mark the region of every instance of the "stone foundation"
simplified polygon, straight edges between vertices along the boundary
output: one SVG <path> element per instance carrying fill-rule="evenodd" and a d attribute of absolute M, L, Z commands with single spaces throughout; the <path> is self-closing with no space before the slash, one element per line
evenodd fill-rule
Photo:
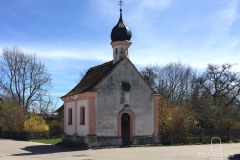
<path fill-rule="evenodd" d="M 71 136 L 67 135 L 63 135 L 62 142 L 64 146 L 72 147 L 87 148 L 88 148 L 88 146 L 86 142 L 86 137 L 80 137 L 75 135 Z"/>
<path fill-rule="evenodd" d="M 118 137 L 97 137 L 97 140 L 98 146 L 121 146 L 122 144 L 122 139 Z"/>
<path fill-rule="evenodd" d="M 137 145 L 152 144 L 159 144 L 160 143 L 159 138 L 158 136 L 135 136 L 133 139 L 133 145 Z"/>
<path fill-rule="evenodd" d="M 91 135 L 84 137 L 80 137 L 75 135 L 71 136 L 67 135 L 64 135 L 63 138 L 63 145 L 68 146 L 83 148 L 93 148 L 97 147 L 116 146 L 121 146 L 122 144 L 122 138 L 116 137 L 105 137 L 101 136 Z M 157 136 L 135 136 L 137 137 L 133 137 L 133 141 L 132 144 L 135 145 L 154 144 L 159 144 L 159 137 Z"/>

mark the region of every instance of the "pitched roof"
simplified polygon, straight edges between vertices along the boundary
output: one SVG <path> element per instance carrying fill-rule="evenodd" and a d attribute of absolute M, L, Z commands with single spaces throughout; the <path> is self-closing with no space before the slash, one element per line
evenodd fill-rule
<path fill-rule="evenodd" d="M 113 61 L 109 61 L 109 62 L 104 63 L 100 65 L 90 68 L 85 75 L 81 81 L 68 93 L 64 96 L 63 97 L 75 95 L 81 93 L 88 91 L 94 90 L 92 89 L 104 78 L 115 68 L 120 61 L 114 64 L 113 65 Z"/>
<path fill-rule="evenodd" d="M 64 104 L 62 104 L 58 109 L 53 112 L 54 113 L 59 113 L 63 111 L 64 109 Z"/>

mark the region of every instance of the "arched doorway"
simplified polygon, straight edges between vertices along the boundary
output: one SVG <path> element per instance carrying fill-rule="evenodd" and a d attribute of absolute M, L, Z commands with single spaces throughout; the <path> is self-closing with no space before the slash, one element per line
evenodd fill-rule
<path fill-rule="evenodd" d="M 123 113 L 125 114 L 122 114 L 121 119 L 121 127 L 122 143 L 123 145 L 127 145 L 130 144 L 130 117 L 127 113 Z"/>

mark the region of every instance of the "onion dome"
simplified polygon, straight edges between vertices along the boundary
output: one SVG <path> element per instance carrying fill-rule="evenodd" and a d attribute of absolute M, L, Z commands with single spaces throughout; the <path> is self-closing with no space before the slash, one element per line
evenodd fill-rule
<path fill-rule="evenodd" d="M 123 41 L 127 40 L 130 41 L 132 34 L 131 30 L 130 29 L 124 22 L 122 16 L 122 11 L 120 8 L 120 16 L 119 20 L 117 24 L 112 30 L 111 34 L 111 38 L 112 42 L 119 41 Z"/>

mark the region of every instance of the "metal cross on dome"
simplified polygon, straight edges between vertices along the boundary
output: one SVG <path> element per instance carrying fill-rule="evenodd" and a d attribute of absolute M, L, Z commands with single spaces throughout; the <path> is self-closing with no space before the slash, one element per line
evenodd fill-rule
<path fill-rule="evenodd" d="M 120 11 L 122 11 L 122 6 L 124 6 L 122 0 L 120 0 L 119 3 L 120 7 Z"/>

